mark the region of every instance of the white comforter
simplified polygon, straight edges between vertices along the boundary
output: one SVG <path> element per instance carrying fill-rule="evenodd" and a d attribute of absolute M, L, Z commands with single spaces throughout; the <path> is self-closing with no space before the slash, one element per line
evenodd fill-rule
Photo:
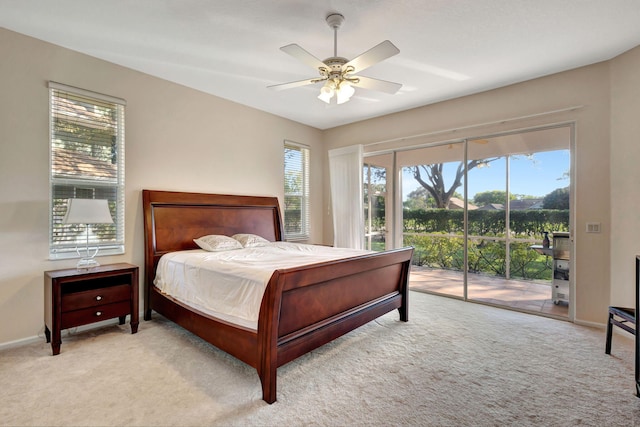
<path fill-rule="evenodd" d="M 199 310 L 232 323 L 256 330 L 262 296 L 269 280 L 275 269 L 294 267 L 369 253 L 369 251 L 282 242 L 274 242 L 264 246 L 217 252 L 209 252 L 202 250 L 192 250 L 175 252 L 164 255 L 159 262 L 154 283 L 161 291 Z"/>

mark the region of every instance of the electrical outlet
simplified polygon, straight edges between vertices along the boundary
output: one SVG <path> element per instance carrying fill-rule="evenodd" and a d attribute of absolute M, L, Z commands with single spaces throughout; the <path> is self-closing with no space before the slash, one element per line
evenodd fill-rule
<path fill-rule="evenodd" d="M 586 226 L 586 232 L 589 233 L 600 233 L 601 231 L 601 224 L 599 223 L 594 223 L 587 223 Z"/>

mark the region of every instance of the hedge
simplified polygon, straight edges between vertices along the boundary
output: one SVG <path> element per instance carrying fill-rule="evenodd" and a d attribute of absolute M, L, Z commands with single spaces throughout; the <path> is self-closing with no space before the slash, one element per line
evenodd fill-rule
<path fill-rule="evenodd" d="M 403 224 L 404 232 L 419 233 L 428 233 L 443 232 L 451 234 L 462 234 L 464 231 L 463 210 L 438 209 L 403 210 Z M 513 235 L 532 238 L 541 236 L 543 231 L 568 231 L 569 223 L 569 210 L 518 210 L 510 212 L 510 228 Z M 478 236 L 497 236 L 504 235 L 506 220 L 504 211 L 468 210 L 469 229 L 468 234 Z"/>
<path fill-rule="evenodd" d="M 463 237 L 453 237 L 444 235 L 462 235 L 464 231 L 464 212 L 460 210 L 436 209 L 403 210 L 403 224 L 404 244 L 415 246 L 413 264 L 445 269 L 463 270 Z M 541 242 L 544 231 L 569 231 L 569 210 L 542 210 L 516 210 L 510 212 L 510 227 L 512 240 L 510 244 L 510 277 L 530 279 L 551 279 L 551 266 L 548 258 L 530 249 L 531 241 L 520 242 L 516 239 L 535 239 Z M 468 212 L 469 229 L 467 234 L 481 238 L 470 240 L 468 255 L 468 268 L 470 272 L 483 273 L 500 276 L 506 276 L 506 249 L 504 241 L 491 240 L 491 236 L 505 238 L 506 211 L 473 210 Z M 384 212 L 377 211 L 372 220 L 372 230 L 384 230 Z M 433 234 L 444 234 L 441 237 Z M 427 236 L 419 234 L 432 234 Z"/>

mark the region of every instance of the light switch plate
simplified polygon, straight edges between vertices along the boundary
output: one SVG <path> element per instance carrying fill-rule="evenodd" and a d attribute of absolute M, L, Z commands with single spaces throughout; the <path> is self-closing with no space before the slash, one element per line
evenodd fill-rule
<path fill-rule="evenodd" d="M 586 232 L 589 233 L 600 233 L 601 229 L 601 223 L 591 222 L 586 224 Z"/>

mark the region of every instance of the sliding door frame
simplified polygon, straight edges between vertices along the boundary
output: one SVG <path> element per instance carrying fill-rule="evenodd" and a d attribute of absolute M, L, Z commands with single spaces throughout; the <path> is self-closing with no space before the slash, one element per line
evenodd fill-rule
<path fill-rule="evenodd" d="M 389 199 L 392 211 L 393 223 L 388 232 L 394 249 L 403 245 L 402 189 L 402 168 L 398 167 L 397 154 L 402 152 L 451 144 L 463 143 L 463 156 L 465 167 L 465 171 L 463 179 L 463 191 L 465 202 L 463 217 L 465 223 L 463 234 L 464 242 L 463 295 L 462 300 L 491 305 L 495 304 L 469 299 L 468 294 L 468 173 L 466 167 L 468 163 L 468 148 L 470 140 L 487 139 L 532 132 L 568 127 L 570 135 L 569 145 L 570 157 L 569 183 L 570 191 L 570 203 L 569 226 L 571 253 L 569 265 L 571 273 L 569 283 L 570 291 L 568 319 L 573 322 L 575 318 L 575 238 L 574 228 L 576 219 L 575 204 L 576 127 L 576 121 L 565 121 L 556 123 L 521 128 L 486 134 L 479 133 L 475 136 L 439 141 L 364 153 L 364 158 L 384 154 L 393 154 L 393 169 L 386 175 L 392 177 L 391 190 Z M 510 208 L 508 199 L 506 205 L 506 239 L 505 243 L 507 260 L 510 259 L 509 240 L 509 214 Z M 506 155 L 506 190 L 508 195 L 510 191 L 509 175 L 510 171 L 509 160 L 509 155 Z M 510 266 L 508 261 L 506 267 L 508 274 Z M 504 306 L 496 305 L 503 308 L 509 308 Z M 386 209 L 390 208 L 385 204 Z"/>

